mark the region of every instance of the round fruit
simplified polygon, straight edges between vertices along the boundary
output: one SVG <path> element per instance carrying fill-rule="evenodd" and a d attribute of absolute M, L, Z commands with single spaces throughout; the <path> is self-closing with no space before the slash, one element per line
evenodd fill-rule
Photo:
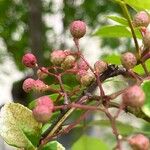
<path fill-rule="evenodd" d="M 22 59 L 22 63 L 27 67 L 32 68 L 36 66 L 37 60 L 35 56 L 31 53 L 28 53 L 24 55 Z"/>
<path fill-rule="evenodd" d="M 48 122 L 51 117 L 52 113 L 51 109 L 45 105 L 40 105 L 36 106 L 33 110 L 33 115 L 35 119 L 39 122 L 44 123 Z"/>
<path fill-rule="evenodd" d="M 101 74 L 99 73 L 103 73 L 107 68 L 108 64 L 105 62 L 101 60 L 100 60 L 98 61 L 94 64 L 94 66 L 95 72 Z"/>
<path fill-rule="evenodd" d="M 127 69 L 131 69 L 135 67 L 134 66 L 137 64 L 137 60 L 134 54 L 130 52 L 125 52 L 127 53 L 122 54 L 121 58 L 121 62 L 123 66 Z"/>
<path fill-rule="evenodd" d="M 77 20 L 78 21 L 73 21 L 70 26 L 70 31 L 73 37 L 77 39 L 78 39 L 84 36 L 86 32 L 86 25 L 83 21 Z"/>
<path fill-rule="evenodd" d="M 66 57 L 66 55 L 64 51 L 62 50 L 56 50 L 51 53 L 50 58 L 51 62 L 55 65 L 61 65 L 61 64 L 64 60 Z"/>
<path fill-rule="evenodd" d="M 32 89 L 33 91 L 34 85 L 35 80 L 31 78 L 26 78 L 28 79 L 24 80 L 23 85 L 22 87 L 24 91 L 28 93 L 28 91 L 29 93 Z"/>
<path fill-rule="evenodd" d="M 147 27 L 149 25 L 150 21 L 150 17 L 148 13 L 144 11 L 141 11 L 137 13 L 134 17 L 133 21 L 133 25 L 136 27 L 142 26 L 143 27 Z"/>
<path fill-rule="evenodd" d="M 122 98 L 123 102 L 126 106 L 137 107 L 142 107 L 144 103 L 145 99 L 145 94 L 144 92 L 139 86 L 135 85 L 131 87 L 130 87 L 122 94 Z"/>
<path fill-rule="evenodd" d="M 134 150 L 149 150 L 150 146 L 150 144 L 149 139 L 145 136 L 141 134 L 136 134 L 138 135 L 135 135 L 128 140 L 128 141 L 130 145 L 133 149 Z"/>

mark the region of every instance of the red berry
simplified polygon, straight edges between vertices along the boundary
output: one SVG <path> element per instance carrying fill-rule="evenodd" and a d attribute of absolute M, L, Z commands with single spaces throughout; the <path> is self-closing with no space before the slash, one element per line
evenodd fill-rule
<path fill-rule="evenodd" d="M 48 85 L 47 85 L 42 81 L 38 79 L 39 80 L 35 80 L 34 83 L 34 90 L 38 92 L 44 92 L 48 87 Z"/>
<path fill-rule="evenodd" d="M 122 98 L 123 102 L 126 106 L 137 107 L 142 107 L 144 103 L 145 99 L 145 94 L 141 88 L 139 86 L 135 85 L 131 87 L 130 87 L 122 94 Z"/>
<path fill-rule="evenodd" d="M 133 21 L 133 25 L 136 27 L 142 26 L 143 27 L 147 27 L 149 25 L 150 21 L 150 17 L 148 13 L 144 11 L 141 11 L 137 13 L 134 17 Z"/>
<path fill-rule="evenodd" d="M 130 52 L 125 52 L 127 53 L 122 54 L 121 58 L 121 62 L 123 66 L 127 69 L 131 69 L 137 64 L 137 60 L 134 54 Z"/>
<path fill-rule="evenodd" d="M 79 39 L 85 35 L 86 31 L 86 25 L 83 21 L 77 20 L 78 21 L 73 21 L 70 26 L 70 31 L 73 37 L 77 39 Z"/>
<path fill-rule="evenodd" d="M 52 113 L 52 110 L 48 107 L 45 105 L 40 105 L 36 106 L 33 110 L 33 115 L 35 119 L 39 122 L 44 123 L 48 122 L 51 117 Z"/>
<path fill-rule="evenodd" d="M 24 80 L 23 85 L 22 87 L 24 91 L 28 93 L 29 92 L 32 90 L 33 90 L 35 80 L 31 78 L 26 78 L 28 79 Z"/>
<path fill-rule="evenodd" d="M 37 99 L 37 104 L 36 102 L 37 106 L 39 106 L 44 105 L 48 107 L 48 108 L 52 110 L 50 111 L 53 111 L 54 107 L 53 101 L 47 96 L 43 96 Z"/>
<path fill-rule="evenodd" d="M 150 144 L 149 139 L 145 136 L 141 134 L 136 134 L 138 135 L 135 135 L 128 140 L 129 142 L 129 143 L 133 149 L 134 150 L 149 150 L 150 146 Z"/>
<path fill-rule="evenodd" d="M 94 65 L 94 68 L 97 74 L 98 72 L 99 74 L 104 72 L 107 68 L 108 64 L 105 62 L 101 60 L 97 61 Z"/>
<path fill-rule="evenodd" d="M 64 51 L 62 50 L 56 50 L 52 52 L 50 56 L 51 62 L 55 65 L 59 65 L 63 62 L 66 57 L 66 55 Z"/>
<path fill-rule="evenodd" d="M 35 56 L 31 53 L 28 53 L 24 55 L 22 59 L 22 63 L 27 67 L 28 67 L 32 68 L 36 66 L 37 60 Z"/>
<path fill-rule="evenodd" d="M 143 37 L 143 43 L 146 48 L 150 48 L 150 32 L 148 31 L 146 31 L 145 35 Z"/>

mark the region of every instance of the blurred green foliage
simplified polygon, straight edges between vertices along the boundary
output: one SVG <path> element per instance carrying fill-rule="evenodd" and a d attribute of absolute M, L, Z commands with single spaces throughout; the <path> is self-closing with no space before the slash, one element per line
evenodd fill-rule
<path fill-rule="evenodd" d="M 85 20 L 85 21 L 92 31 L 97 27 L 108 23 L 107 19 L 104 18 L 105 15 L 113 12 L 120 13 L 121 11 L 119 7 L 115 4 L 108 0 L 95 0 L 91 1 L 87 0 L 80 1 L 68 0 L 64 0 L 62 6 L 57 10 L 54 9 L 56 4 L 55 0 L 41 0 L 42 7 L 41 11 L 43 17 L 46 15 L 56 15 L 59 11 L 62 16 L 63 28 L 62 34 L 61 32 L 59 36 L 54 30 L 53 26 L 47 26 L 43 18 L 42 19 L 42 52 L 40 52 L 39 56 L 43 57 L 45 65 L 49 63 L 48 58 L 48 54 L 52 49 L 57 47 L 61 48 L 66 47 L 65 39 L 59 40 L 58 36 L 63 37 L 68 29 L 70 22 L 77 19 Z M 31 51 L 31 40 L 29 20 L 30 14 L 31 13 L 29 9 L 30 0 L 0 0 L 0 37 L 6 46 L 8 52 L 13 58 L 19 70 L 23 70 L 24 66 L 21 64 L 21 60 L 22 56 L 27 50 Z M 115 48 L 118 46 L 118 39 L 114 39 L 112 44 L 111 40 L 107 38 L 103 42 L 102 46 L 110 45 L 110 47 Z M 52 34 L 52 40 L 48 41 L 47 34 Z"/>

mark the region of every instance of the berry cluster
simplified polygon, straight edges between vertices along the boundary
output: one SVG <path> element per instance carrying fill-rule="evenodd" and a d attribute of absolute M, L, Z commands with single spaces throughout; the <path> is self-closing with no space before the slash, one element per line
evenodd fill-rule
<path fill-rule="evenodd" d="M 126 74 L 131 77 L 136 79 L 137 83 L 127 88 L 124 90 L 119 92 L 122 96 L 122 102 L 118 105 L 120 105 L 117 113 L 113 117 L 108 110 L 112 100 L 118 96 L 118 92 L 111 95 L 105 95 L 105 91 L 103 89 L 101 81 L 101 77 L 109 70 L 109 64 L 103 60 L 99 60 L 92 66 L 89 64 L 82 54 L 79 47 L 79 40 L 85 35 L 86 31 L 86 24 L 82 21 L 75 21 L 71 23 L 70 27 L 70 31 L 74 41 L 77 51 L 73 51 L 69 49 L 63 50 L 54 50 L 50 55 L 50 60 L 53 65 L 46 67 L 39 67 L 36 57 L 32 53 L 28 53 L 23 56 L 22 61 L 25 66 L 37 70 L 37 79 L 27 78 L 23 84 L 23 88 L 25 92 L 29 92 L 33 91 L 40 92 L 50 91 L 59 94 L 59 97 L 63 97 L 64 101 L 64 105 L 58 105 L 57 107 L 57 102 L 55 102 L 55 107 L 52 99 L 47 96 L 43 96 L 38 98 L 34 109 L 33 110 L 33 116 L 38 122 L 45 123 L 49 121 L 52 115 L 52 112 L 56 111 L 59 109 L 68 109 L 72 107 L 89 110 L 100 110 L 105 113 L 110 120 L 112 127 L 114 133 L 118 141 L 116 149 L 121 149 L 120 146 L 119 141 L 124 138 L 118 139 L 119 134 L 115 126 L 115 122 L 121 110 L 128 107 L 139 108 L 143 106 L 145 99 L 145 94 L 140 86 L 141 81 L 137 74 L 132 70 L 137 64 L 142 63 L 150 56 L 149 52 L 145 51 L 150 47 L 150 32 L 146 29 L 150 22 L 150 18 L 147 12 L 142 11 L 135 15 L 133 22 L 133 26 L 141 28 L 141 32 L 143 36 L 143 42 L 144 46 L 140 54 L 134 54 L 130 52 L 127 52 L 121 55 L 122 68 Z M 73 102 L 70 100 L 72 95 L 76 95 L 82 88 L 86 89 L 92 85 L 92 83 L 97 83 L 96 85 L 98 86 L 100 91 L 100 95 L 90 95 L 85 101 L 80 100 L 76 102 Z M 129 143 L 134 150 L 148 150 L 149 146 L 149 140 L 143 135 L 140 134 L 128 139 Z M 66 74 L 75 74 L 77 82 L 79 82 L 79 88 L 75 91 L 69 92 L 64 88 L 62 76 Z M 48 76 L 54 76 L 58 82 L 60 86 L 60 90 L 52 88 L 50 85 L 45 84 L 43 80 Z M 88 104 L 88 98 L 96 99 L 95 101 L 97 101 L 94 106 Z M 103 107 L 101 109 L 100 107 L 102 103 Z M 74 127 L 71 125 L 69 129 Z M 56 134 L 63 134 L 61 132 Z M 103 101 L 100 103 L 101 99 Z"/>

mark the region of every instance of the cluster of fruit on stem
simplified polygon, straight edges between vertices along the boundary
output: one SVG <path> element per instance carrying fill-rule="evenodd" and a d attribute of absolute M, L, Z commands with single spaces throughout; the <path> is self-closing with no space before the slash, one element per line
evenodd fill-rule
<path fill-rule="evenodd" d="M 81 53 L 79 45 L 79 39 L 85 35 L 86 31 L 86 24 L 82 21 L 77 20 L 72 22 L 70 26 L 70 31 L 73 37 L 73 40 L 77 49 L 75 52 L 69 49 L 65 50 L 54 50 L 50 55 L 50 60 L 53 65 L 46 67 L 39 67 L 36 57 L 32 53 L 28 53 L 23 56 L 22 61 L 26 67 L 33 68 L 37 70 L 37 79 L 27 78 L 23 83 L 23 88 L 25 92 L 29 92 L 33 91 L 40 92 L 50 91 L 59 95 L 55 103 L 49 96 L 43 96 L 38 98 L 36 102 L 35 108 L 33 110 L 33 115 L 35 119 L 39 122 L 43 123 L 47 123 L 50 119 L 53 112 L 60 110 L 65 110 L 71 108 L 76 108 L 83 109 L 89 111 L 93 111 L 98 110 L 104 112 L 110 121 L 112 129 L 117 141 L 117 144 L 115 148 L 121 150 L 121 142 L 124 140 L 128 141 L 128 142 L 134 150 L 148 150 L 150 145 L 148 138 L 142 134 L 138 134 L 133 136 L 129 138 L 123 138 L 119 133 L 116 126 L 116 120 L 122 110 L 129 106 L 130 107 L 138 108 L 143 106 L 145 98 L 145 94 L 141 88 L 140 85 L 143 79 L 132 70 L 137 64 L 143 64 L 150 56 L 149 50 L 150 46 L 150 31 L 147 30 L 147 26 L 148 26 L 150 22 L 150 18 L 147 12 L 142 11 L 136 14 L 132 23 L 133 27 L 139 27 L 143 37 L 143 45 L 140 49 L 140 55 L 136 55 L 130 52 L 127 52 L 121 55 L 122 67 L 128 75 L 136 80 L 135 84 L 123 90 L 108 96 L 103 89 L 100 77 L 108 68 L 110 64 L 104 61 L 100 60 L 95 63 L 93 67 L 91 66 Z M 93 82 L 97 83 L 99 90 L 99 95 L 93 95 L 91 92 L 89 97 L 85 100 L 81 100 L 77 102 L 72 100 L 72 96 L 77 95 L 83 87 L 83 89 L 90 87 Z M 67 91 L 64 86 L 62 77 L 66 74 L 75 74 L 77 82 L 79 83 L 79 87 L 73 91 Z M 44 137 L 42 137 L 41 145 L 58 135 L 64 134 L 74 128 L 76 124 L 83 120 L 88 113 L 85 113 L 74 123 L 69 126 L 66 130 L 60 132 L 56 130 L 56 132 L 48 138 L 48 134 Z M 112 115 L 109 111 L 111 100 L 115 99 L 115 98 L 122 93 L 122 100 L 115 115 Z M 53 76 L 57 81 L 60 87 L 59 89 L 55 89 L 48 85 L 42 81 L 48 76 Z M 95 105 L 90 105 L 88 102 L 90 95 L 95 102 Z M 57 103 L 63 96 L 63 105 L 57 105 Z M 145 67 L 144 69 L 147 75 L 149 74 Z"/>

